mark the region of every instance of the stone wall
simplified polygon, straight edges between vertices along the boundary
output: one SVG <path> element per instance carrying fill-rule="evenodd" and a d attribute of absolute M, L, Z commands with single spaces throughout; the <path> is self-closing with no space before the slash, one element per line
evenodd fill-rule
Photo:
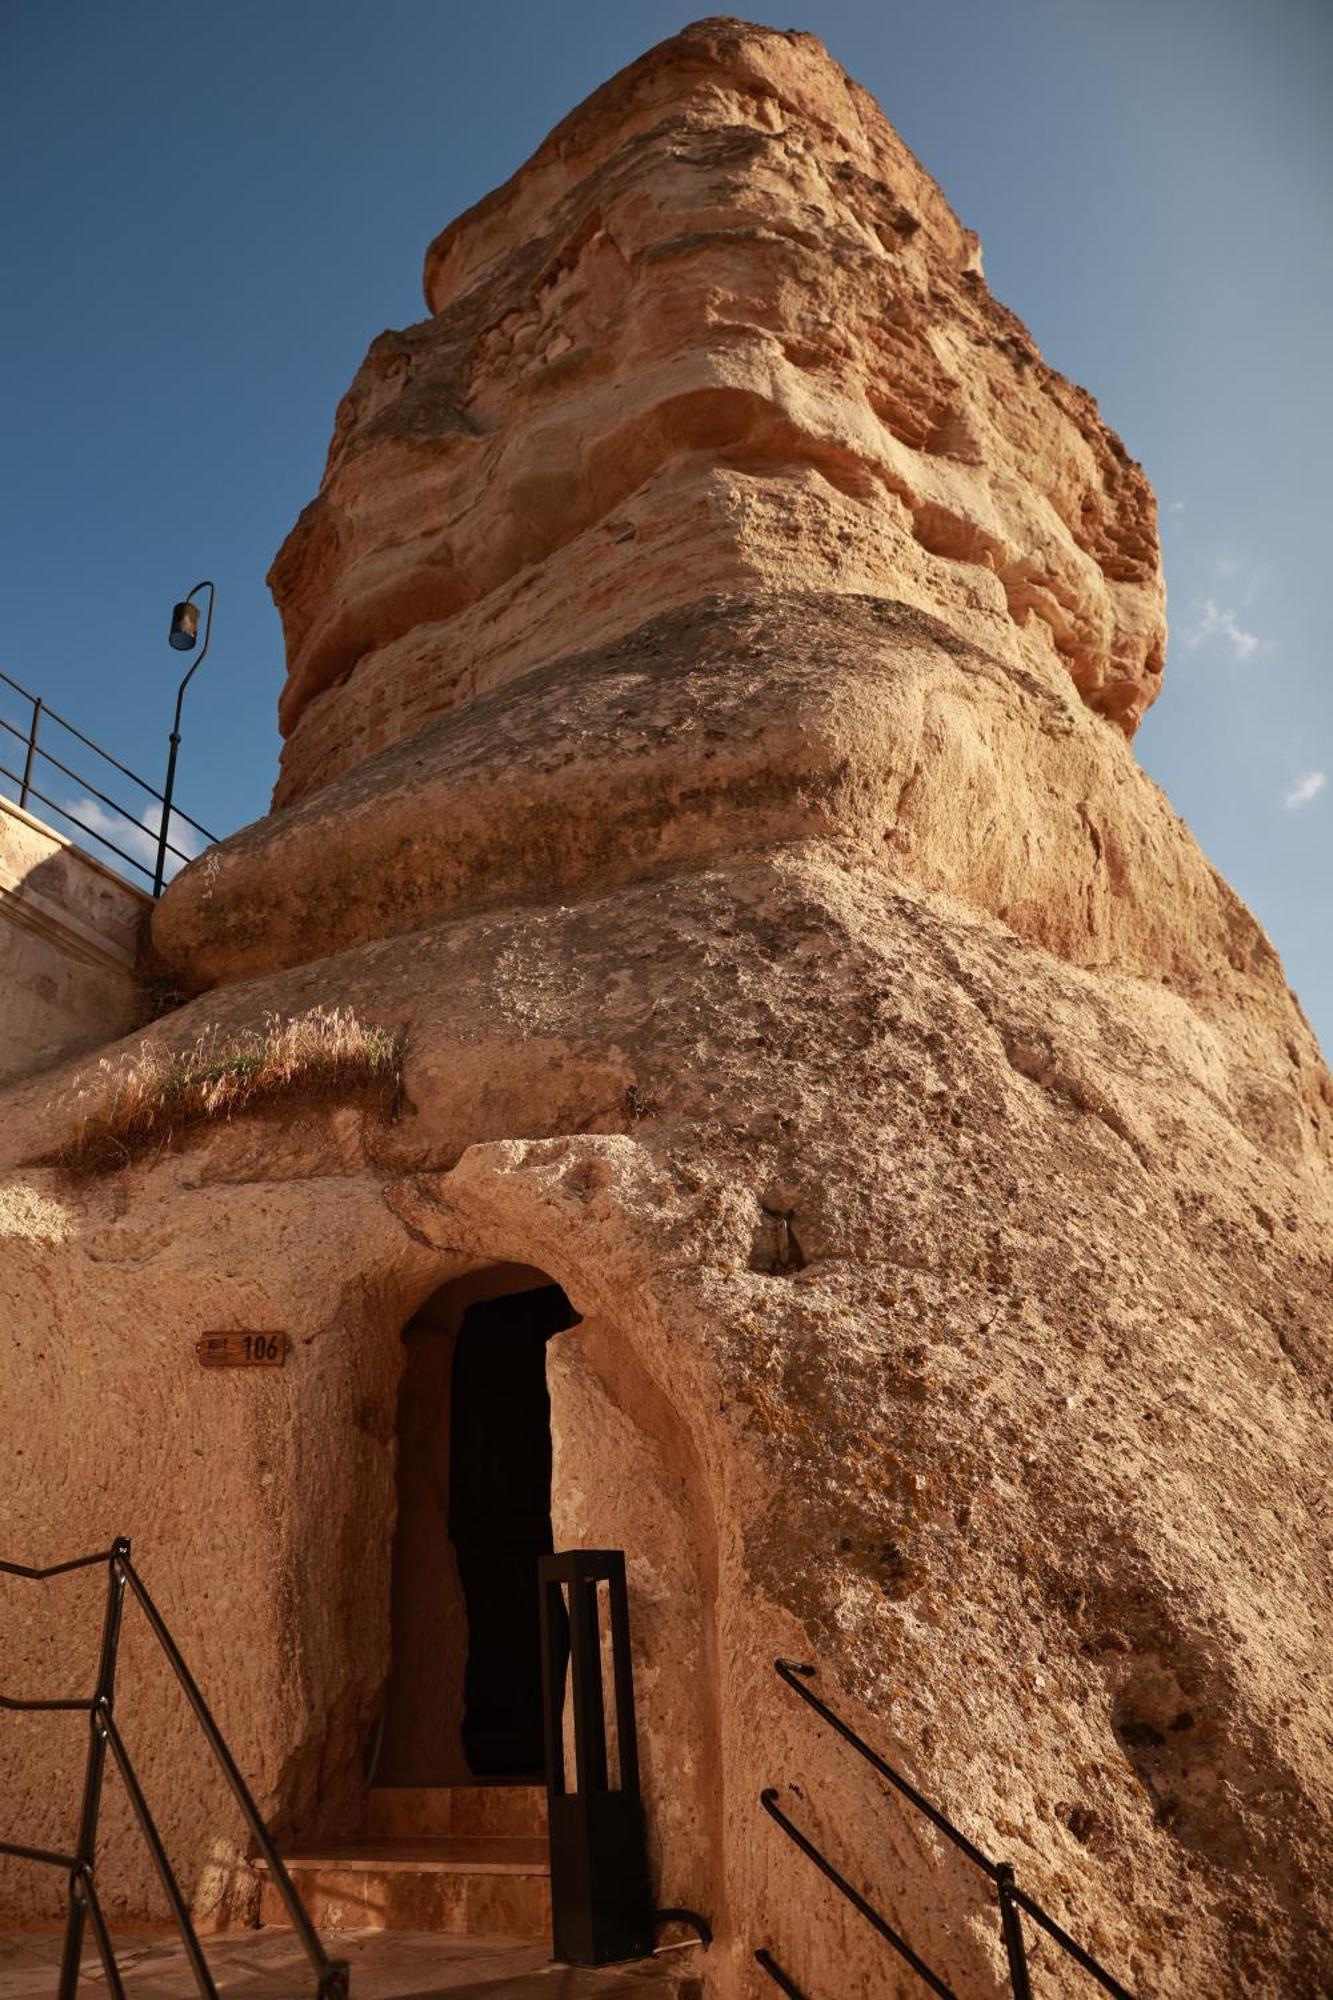
<path fill-rule="evenodd" d="M 150 899 L 8 799 L 0 798 L 0 1081 L 10 1081 L 127 1032 L 141 1015 L 142 995 L 137 970 L 139 942 Z"/>

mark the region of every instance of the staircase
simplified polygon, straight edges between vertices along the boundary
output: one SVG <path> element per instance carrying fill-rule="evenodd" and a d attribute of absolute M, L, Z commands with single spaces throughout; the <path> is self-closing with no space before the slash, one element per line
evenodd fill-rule
<path fill-rule="evenodd" d="M 540 1940 L 551 1937 L 546 1798 L 542 1786 L 492 1783 L 427 1789 L 375 1787 L 367 1795 L 364 1834 L 284 1855 L 285 1866 L 317 1930 L 332 1932 L 375 1929 Z M 287 1914 L 271 1881 L 265 1880 L 261 1905 L 261 1924 L 284 1925 Z"/>

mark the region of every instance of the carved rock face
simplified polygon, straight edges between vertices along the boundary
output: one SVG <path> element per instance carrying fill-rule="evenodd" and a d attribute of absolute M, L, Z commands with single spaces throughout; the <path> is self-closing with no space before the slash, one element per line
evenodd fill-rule
<path fill-rule="evenodd" d="M 1045 365 L 1022 326 L 988 294 L 975 241 L 873 104 L 812 38 L 707 21 L 647 54 L 568 118 L 511 181 L 453 224 L 430 249 L 425 273 L 432 320 L 376 341 L 341 409 L 322 490 L 278 556 L 271 579 L 287 633 L 290 672 L 281 711 L 288 740 L 276 803 L 291 802 L 448 709 L 561 655 L 606 644 L 660 613 L 718 592 L 808 590 L 888 596 L 935 614 L 961 635 L 1041 674 L 1066 670 L 1089 705 L 1131 734 L 1158 689 L 1165 640 L 1154 503 L 1146 480 L 1084 394 Z"/>
<path fill-rule="evenodd" d="M 563 1545 L 626 1549 L 635 1601 L 639 1717 L 659 1898 L 715 1916 L 708 2000 L 757 2000 L 753 1947 L 766 1942 L 811 1993 L 883 1994 L 892 1969 L 760 1812 L 763 1786 L 801 1785 L 800 1813 L 957 1993 L 994 1991 L 997 1935 L 978 1889 L 773 1679 L 774 1653 L 819 1659 L 822 1689 L 1137 1992 L 1162 2000 L 1329 1991 L 1326 1503 L 1333 1086 L 1268 941 L 1137 764 L 1126 734 L 1155 689 L 1162 616 L 1150 493 L 1083 396 L 1048 371 L 978 279 L 972 242 L 874 108 L 808 38 L 706 22 L 617 77 L 430 253 L 431 322 L 378 343 L 343 409 L 326 482 L 274 572 L 292 649 L 281 807 L 182 871 L 156 908 L 154 940 L 192 1000 L 144 1030 L 158 1052 L 241 1045 L 267 1022 L 335 1004 L 406 1036 L 401 1117 L 382 1128 L 345 1101 L 234 1119 L 98 1187 L 69 1189 L 35 1166 L 138 1059 L 138 1043 L 5 1096 L 0 1119 L 0 1293 L 16 1335 L 0 1422 L 53 1440 L 11 1483 L 21 1549 L 83 1545 L 85 1455 L 109 1532 L 155 1523 L 155 1561 L 207 1610 L 212 1658 L 247 1661 L 233 1707 L 275 1820 L 323 1835 L 351 1796 L 388 1662 L 393 1419 L 403 1327 L 433 1292 L 485 1264 L 523 1262 L 561 1284 L 584 1321 L 551 1362 L 555 1532 Z M 256 1397 L 213 1402 L 180 1358 L 199 1327 L 286 1327 L 295 1359 Z M 213 1835 L 160 1704 L 158 1795 L 173 1801 L 172 1850 L 211 1857 Z M 50 1762 L 0 1749 L 16 1813 L 51 1796 Z M 39 1685 L 37 1627 L 14 1653 L 9 1685 Z M 208 1508 L 184 1507 L 207 1446 Z M 140 1419 L 103 1443 L 118 1404 Z"/>

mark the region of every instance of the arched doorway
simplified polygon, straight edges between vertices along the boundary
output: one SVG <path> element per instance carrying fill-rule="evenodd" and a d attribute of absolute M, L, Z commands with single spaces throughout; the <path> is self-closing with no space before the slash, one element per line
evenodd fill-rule
<path fill-rule="evenodd" d="M 340 1632 L 347 1666 L 330 1684 L 355 1695 L 343 1714 L 323 1703 L 316 1765 L 297 1774 L 313 1801 L 287 1859 L 319 1920 L 332 1930 L 370 1926 L 538 1939 L 547 1933 L 550 1877 L 545 1784 L 523 1771 L 474 1773 L 463 1746 L 464 1698 L 471 1638 L 460 1553 L 450 1534 L 455 1368 L 464 1320 L 471 1307 L 496 1302 L 488 1346 L 536 1356 L 534 1396 L 517 1396 L 501 1371 L 499 1416 L 479 1426 L 514 1460 L 516 1408 L 537 1406 L 527 1460 L 553 1469 L 532 1550 L 533 1594 L 538 1548 L 623 1550 L 629 1579 L 639 1761 L 648 1830 L 650 1874 L 660 1902 L 717 1910 L 721 1827 L 718 1675 L 713 1620 L 717 1558 L 710 1475 L 675 1398 L 689 1392 L 689 1373 L 672 1367 L 673 1327 L 653 1295 L 642 1296 L 582 1190 L 572 1215 L 523 1210 L 528 1186 L 505 1171 L 499 1186 L 468 1187 L 446 1175 L 412 1208 L 413 1239 L 428 1247 L 433 1272 L 396 1257 L 368 1298 L 367 1339 L 342 1342 L 336 1353 L 360 1477 L 348 1481 L 327 1453 L 309 1454 L 318 1505 L 303 1516 L 304 1555 L 294 1581 L 320 1645 Z M 568 1283 L 566 1331 L 524 1341 L 513 1324 L 518 1300 L 551 1287 L 553 1271 Z M 527 1766 L 539 1739 L 534 1725 L 502 1761 Z M 338 1579 L 336 1626 L 317 1587 L 333 1565 Z M 511 1244 L 531 1242 L 533 1263 L 499 1263 Z M 538 1665 L 538 1631 L 527 1656 Z"/>
<path fill-rule="evenodd" d="M 397 1410 L 397 1517 L 392 1556 L 391 1609 L 392 1661 L 371 1777 L 377 1787 L 417 1787 L 539 1780 L 543 1761 L 537 1561 L 552 1548 L 550 1406 L 546 1383 L 546 1344 L 579 1321 L 562 1289 L 536 1267 L 503 1263 L 467 1273 L 440 1288 L 404 1328 L 405 1355 Z"/>

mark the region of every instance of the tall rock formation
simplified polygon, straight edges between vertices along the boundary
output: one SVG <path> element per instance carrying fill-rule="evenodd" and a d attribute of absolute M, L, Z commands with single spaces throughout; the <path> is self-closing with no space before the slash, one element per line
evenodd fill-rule
<path fill-rule="evenodd" d="M 881 1996 L 910 1986 L 758 1809 L 762 1785 L 799 1782 L 804 1820 L 960 1993 L 1000 1990 L 993 1918 L 928 1833 L 817 1733 L 770 1672 L 775 1652 L 807 1657 L 872 1739 L 1142 1996 L 1316 1994 L 1330 1981 L 1327 1576 L 1333 1086 L 1270 944 L 1137 764 L 1129 739 L 1160 684 L 1165 629 L 1153 499 L 1139 466 L 986 289 L 976 242 L 870 100 L 811 38 L 715 19 L 683 31 L 604 86 L 428 253 L 426 322 L 376 341 L 339 413 L 325 480 L 273 568 L 290 654 L 275 810 L 186 869 L 156 912 L 157 947 L 193 1000 L 149 1031 L 167 1049 L 336 1002 L 407 1034 L 406 1110 L 387 1127 L 346 1106 L 238 1120 L 88 1187 L 32 1165 L 107 1086 L 87 1067 L 4 1099 L 11 1395 L 37 1436 L 7 1534 L 43 1557 L 100 1532 L 132 1528 L 205 1658 L 249 1663 L 219 1703 L 276 1819 L 299 1830 L 351 1813 L 359 1750 L 387 1671 L 394 1400 L 404 1322 L 454 1273 L 508 1258 L 551 1274 L 585 1317 L 550 1346 L 557 1540 L 627 1550 L 654 1861 L 660 1897 L 713 1915 L 710 1994 L 767 1992 L 749 1954 L 767 1944 L 814 1996 Z M 297 1360 L 260 1387 L 202 1378 L 188 1350 L 206 1325 L 287 1326 Z M 217 1867 L 216 1826 L 178 1787 L 175 1838 Z M 79 1441 L 81 1475 L 50 1483 L 58 1439 Z M 6 1794 L 35 1807 L 46 1784 L 21 1765 Z M 1037 1948 L 1043 1993 L 1078 1978 Z M 153 1753 L 170 1780 L 180 1746 L 164 1729 Z"/>

